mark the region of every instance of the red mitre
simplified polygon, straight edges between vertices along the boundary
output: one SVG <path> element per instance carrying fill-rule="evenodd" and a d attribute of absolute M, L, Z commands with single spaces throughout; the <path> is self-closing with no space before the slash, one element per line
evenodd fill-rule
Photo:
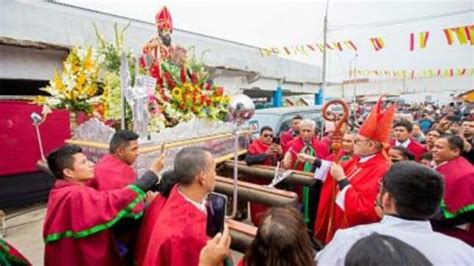
<path fill-rule="evenodd" d="M 393 120 L 395 116 L 396 109 L 396 105 L 394 104 L 386 110 L 382 111 L 382 98 L 380 98 L 363 124 L 359 130 L 359 134 L 365 137 L 370 139 L 381 143 L 387 145 L 390 139 L 390 134 Z"/>
<path fill-rule="evenodd" d="M 159 30 L 169 30 L 171 33 L 173 29 L 173 28 L 171 15 L 166 7 L 164 7 L 156 14 L 155 19 L 156 24 Z"/>

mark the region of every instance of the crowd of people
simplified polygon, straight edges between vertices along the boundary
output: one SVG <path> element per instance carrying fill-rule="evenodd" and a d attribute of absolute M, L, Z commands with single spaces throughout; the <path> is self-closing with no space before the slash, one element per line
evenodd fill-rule
<path fill-rule="evenodd" d="M 349 124 L 343 128 L 341 149 L 336 152 L 332 142 L 335 127 L 328 124 L 321 135 L 315 122 L 299 116 L 293 117 L 290 129 L 277 137 L 271 127 L 261 127 L 259 138 L 250 144 L 246 158 L 247 164 L 280 165 L 284 168 L 313 173 L 316 182 L 311 186 L 282 184 L 280 188 L 294 191 L 298 195 L 299 207 L 271 207 L 251 203 L 251 221 L 258 229 L 255 238 L 238 265 L 469 265 L 474 262 L 474 166 L 474 120 L 467 106 L 453 105 L 453 110 L 435 108 L 427 105 L 417 106 L 414 112 L 423 111 L 412 120 L 398 118 L 396 104 L 385 106 L 380 99 L 371 109 L 356 110 L 356 114 L 364 117 L 363 123 Z M 66 145 L 50 153 L 47 159 L 49 168 L 57 180 L 50 193 L 43 231 L 45 246 L 45 265 L 231 265 L 229 229 L 225 226 L 223 232 L 213 237 L 206 235 L 207 212 L 206 196 L 214 190 L 216 179 L 216 164 L 211 152 L 198 148 L 184 148 L 176 156 L 172 171 L 159 174 L 164 167 L 162 154 L 139 179 L 132 166 L 138 155 L 138 135 L 129 131 L 117 131 L 110 143 L 110 154 L 103 157 L 95 166 L 78 146 Z M 2 241 L 0 247 L 0 259 L 12 263 L 28 262 L 14 248 Z M 252 182 L 265 186 L 268 182 L 251 177 Z"/>

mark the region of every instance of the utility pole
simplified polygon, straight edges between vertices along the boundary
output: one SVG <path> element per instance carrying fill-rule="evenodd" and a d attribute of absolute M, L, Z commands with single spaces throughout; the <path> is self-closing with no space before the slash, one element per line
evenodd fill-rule
<path fill-rule="evenodd" d="M 323 54 L 322 73 L 321 93 L 323 98 L 324 97 L 326 84 L 326 68 L 327 44 L 327 26 L 328 18 L 327 20 L 328 14 L 329 0 L 327 0 L 326 5 L 326 7 L 324 19 L 323 40 Z M 324 101 L 324 98 L 321 100 Z"/>

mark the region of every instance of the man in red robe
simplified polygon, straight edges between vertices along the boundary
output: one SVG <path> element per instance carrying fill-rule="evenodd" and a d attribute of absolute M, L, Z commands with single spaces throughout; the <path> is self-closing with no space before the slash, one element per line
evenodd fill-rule
<path fill-rule="evenodd" d="M 304 119 L 299 115 L 295 115 L 291 120 L 291 128 L 286 131 L 280 134 L 280 145 L 281 145 L 283 149 L 287 149 L 288 143 L 294 139 L 295 137 L 299 135 L 299 128 L 300 122 Z"/>
<path fill-rule="evenodd" d="M 109 144 L 109 149 L 110 153 L 102 157 L 98 162 L 94 169 L 95 176 L 89 183 L 90 186 L 98 190 L 110 190 L 123 188 L 135 182 L 137 178 L 136 172 L 133 167 L 138 155 L 138 141 L 139 135 L 129 130 L 119 130 L 113 135 Z M 140 220 L 130 219 L 122 219 L 122 221 L 115 226 L 113 230 L 119 246 L 121 246 L 126 254 L 126 259 L 131 262 L 133 259 L 133 251 L 140 224 Z M 136 214 L 143 211 L 144 205 L 142 202 L 136 206 L 133 211 Z M 151 201 L 150 197 L 154 197 L 153 193 L 149 192 L 146 199 Z"/>
<path fill-rule="evenodd" d="M 420 161 L 422 156 L 427 150 L 422 144 L 418 143 L 415 139 L 411 138 L 411 133 L 413 129 L 413 126 L 411 122 L 407 120 L 403 120 L 394 124 L 393 126 L 395 133 L 395 139 L 390 142 L 391 147 L 402 146 L 406 148 L 409 152 L 415 156 L 415 161 Z"/>
<path fill-rule="evenodd" d="M 313 161 L 316 169 L 315 177 L 324 181 L 314 227 L 315 237 L 326 244 L 331 240 L 336 230 L 362 224 L 377 222 L 380 218 L 374 206 L 379 187 L 379 182 L 390 167 L 390 160 L 386 152 L 389 147 L 389 139 L 392 122 L 395 114 L 395 105 L 382 112 L 382 103 L 380 99 L 360 129 L 355 140 L 354 157 L 341 165 L 323 160 L 316 160 L 308 156 L 299 155 L 307 161 Z"/>
<path fill-rule="evenodd" d="M 163 173 L 158 185 L 158 189 L 159 195 L 153 199 L 151 203 L 148 207 L 142 220 L 137 243 L 135 255 L 134 259 L 136 265 L 142 265 L 146 254 L 146 248 L 147 248 L 152 235 L 155 222 L 158 216 L 161 212 L 170 194 L 172 189 L 177 182 L 173 170 L 170 170 Z"/>
<path fill-rule="evenodd" d="M 139 136 L 134 132 L 127 130 L 120 130 L 115 133 L 110 141 L 109 148 L 110 153 L 101 158 L 95 167 L 95 177 L 90 182 L 90 186 L 98 190 L 106 190 L 122 188 L 135 182 L 137 177 L 135 171 L 132 166 L 134 163 L 138 155 L 138 140 Z"/>
<path fill-rule="evenodd" d="M 10 266 L 21 266 L 26 265 L 24 266 L 31 265 L 31 264 L 22 254 L 10 245 L 7 242 L 0 238 L 0 265 Z"/>
<path fill-rule="evenodd" d="M 251 165 L 258 164 L 272 166 L 276 166 L 278 161 L 280 160 L 283 153 L 282 147 L 279 145 L 273 142 L 273 132 L 272 128 L 268 126 L 264 126 L 260 131 L 260 138 L 252 143 L 248 148 L 248 152 L 246 158 L 246 164 Z M 256 226 L 260 225 L 260 215 L 268 209 L 265 205 L 250 202 L 251 222 Z M 252 177 L 251 182 L 256 184 L 265 185 L 269 184 L 270 181 L 256 177 Z"/>
<path fill-rule="evenodd" d="M 312 168 L 312 164 L 298 159 L 298 154 L 306 154 L 321 159 L 326 159 L 329 155 L 329 148 L 325 145 L 315 136 L 316 124 L 313 120 L 305 119 L 300 124 L 300 136 L 294 139 L 288 143 L 288 147 L 285 153 L 285 157 L 283 161 L 284 167 L 288 169 L 294 169 L 306 172 L 310 172 Z M 314 222 L 314 218 L 316 214 L 316 210 L 318 203 L 321 186 L 321 182 L 316 182 L 313 186 L 309 187 L 310 186 L 303 187 L 299 185 L 295 186 L 295 191 L 299 196 L 300 201 L 302 203 L 304 218 L 310 230 L 311 230 Z"/>
<path fill-rule="evenodd" d="M 47 208 L 43 231 L 43 236 L 45 243 L 45 252 L 44 261 L 46 266 L 51 265 L 120 265 L 124 264 L 112 233 L 110 229 L 124 217 L 140 218 L 141 214 L 132 215 L 132 209 L 143 200 L 146 191 L 157 182 L 158 178 L 155 172 L 159 172 L 162 168 L 163 155 L 154 161 L 150 171 L 146 172 L 139 180 L 129 186 L 121 189 L 105 191 L 98 191 L 85 184 L 93 177 L 93 163 L 88 160 L 80 147 L 73 145 L 66 145 L 48 154 L 48 167 L 57 179 L 50 193 Z"/>
<path fill-rule="evenodd" d="M 154 223 L 147 223 L 153 227 L 148 246 L 140 246 L 137 253 L 142 253 L 141 249 L 146 249 L 146 254 L 142 265 L 179 266 L 198 265 L 200 251 L 205 246 L 208 239 L 206 232 L 207 213 L 206 208 L 205 199 L 208 194 L 214 190 L 216 173 L 215 168 L 215 162 L 212 154 L 205 150 L 198 148 L 185 148 L 177 154 L 174 164 L 174 172 L 178 182 L 173 188 L 161 211 L 156 212 L 156 217 L 147 216 L 147 219 L 152 219 Z"/>
<path fill-rule="evenodd" d="M 435 145 L 432 151 L 434 160 L 436 164 L 436 170 L 444 177 L 445 185 L 445 191 L 441 207 L 441 214 L 433 220 L 434 229 L 437 231 L 464 241 L 474 247 L 474 168 L 470 162 L 465 159 L 462 155 L 464 147 L 463 139 L 458 136 L 451 135 L 441 137 L 435 141 Z"/>

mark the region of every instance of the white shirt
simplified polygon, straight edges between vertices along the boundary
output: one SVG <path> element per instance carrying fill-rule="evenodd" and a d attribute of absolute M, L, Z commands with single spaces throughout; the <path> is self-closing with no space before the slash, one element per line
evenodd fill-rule
<path fill-rule="evenodd" d="M 198 203 L 194 201 L 185 195 L 178 189 L 179 194 L 187 201 L 189 202 L 202 212 L 207 213 L 206 205 L 206 201 L 204 198 L 203 201 L 200 203 Z"/>
<path fill-rule="evenodd" d="M 395 145 L 396 147 L 400 146 L 404 146 L 402 147 L 407 148 L 408 146 L 411 142 L 411 141 L 409 138 L 404 142 L 403 143 L 398 141 L 397 139 Z"/>
<path fill-rule="evenodd" d="M 412 246 L 426 256 L 429 261 L 435 265 L 474 265 L 474 249 L 460 240 L 438 233 L 433 231 L 429 221 L 415 221 L 407 220 L 388 215 L 384 215 L 383 219 L 378 223 L 357 226 L 351 228 L 338 230 L 333 239 L 326 247 L 317 254 L 316 258 L 318 266 L 325 265 L 344 265 L 345 256 L 356 241 L 375 232 L 380 234 L 394 237 Z"/>

